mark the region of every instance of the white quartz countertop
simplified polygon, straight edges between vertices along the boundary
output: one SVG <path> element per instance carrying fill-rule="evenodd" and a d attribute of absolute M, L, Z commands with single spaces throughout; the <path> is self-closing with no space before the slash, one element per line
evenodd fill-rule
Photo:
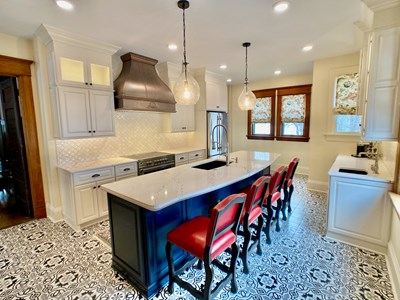
<path fill-rule="evenodd" d="M 186 165 L 176 167 L 149 174 L 102 185 L 101 188 L 111 194 L 149 210 L 156 211 L 178 202 L 209 192 L 216 190 L 249 177 L 262 170 L 270 166 L 280 155 L 276 153 L 244 151 L 240 151 L 231 153 L 231 160 L 238 158 L 238 162 L 231 163 L 229 167 L 224 166 L 210 170 L 204 170 L 191 167 L 216 159 L 222 160 L 226 157 L 218 157 L 211 159 Z"/>
<path fill-rule="evenodd" d="M 374 160 L 366 158 L 359 158 L 346 155 L 338 155 L 335 161 L 331 167 L 328 173 L 331 176 L 335 176 L 373 181 L 391 183 L 393 182 L 393 175 L 389 174 L 389 173 L 385 165 L 379 160 L 379 173 L 375 175 L 371 169 L 371 165 L 374 164 Z M 349 173 L 339 172 L 340 167 L 341 168 L 356 169 L 360 170 L 364 170 L 369 173 L 366 175 L 362 175 Z"/>
<path fill-rule="evenodd" d="M 120 157 L 116 157 L 112 158 L 101 160 L 92 161 L 88 162 L 84 162 L 73 164 L 59 166 L 59 169 L 60 168 L 69 172 L 72 173 L 83 171 L 100 168 L 113 166 L 128 163 L 135 162 L 138 160 L 128 158 Z"/>
<path fill-rule="evenodd" d="M 206 149 L 203 147 L 183 147 L 185 148 L 171 149 L 164 149 L 160 151 L 172 154 L 178 154 L 190 152 L 204 150 Z"/>

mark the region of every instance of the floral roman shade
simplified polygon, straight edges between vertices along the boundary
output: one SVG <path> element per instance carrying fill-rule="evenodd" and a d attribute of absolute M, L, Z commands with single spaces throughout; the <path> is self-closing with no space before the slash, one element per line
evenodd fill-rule
<path fill-rule="evenodd" d="M 358 72 L 353 74 L 349 74 L 343 75 L 336 77 L 335 86 L 335 106 L 334 110 L 335 114 L 344 115 L 353 115 L 357 113 L 358 90 L 359 80 L 359 76 Z"/>
<path fill-rule="evenodd" d="M 265 97 L 263 98 L 257 98 L 257 100 L 256 105 L 252 111 L 251 116 L 251 122 L 254 123 L 267 123 L 271 122 L 271 104 L 272 98 L 270 97 Z"/>
<path fill-rule="evenodd" d="M 282 96 L 282 100 L 281 119 L 282 122 L 303 123 L 305 122 L 306 106 L 306 94 L 297 94 L 295 95 L 290 95 Z"/>

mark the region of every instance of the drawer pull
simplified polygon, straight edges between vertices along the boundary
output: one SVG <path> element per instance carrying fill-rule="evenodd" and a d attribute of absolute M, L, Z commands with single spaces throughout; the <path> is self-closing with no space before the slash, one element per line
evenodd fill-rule
<path fill-rule="evenodd" d="M 100 176 L 100 174 L 94 174 L 90 177 L 95 178 Z"/>
<path fill-rule="evenodd" d="M 200 154 L 195 154 L 195 157 L 198 157 L 199 155 Z"/>
<path fill-rule="evenodd" d="M 181 160 L 185 159 L 185 157 L 180 157 L 180 161 Z"/>
<path fill-rule="evenodd" d="M 123 171 L 128 171 L 132 169 L 129 168 L 124 168 Z"/>

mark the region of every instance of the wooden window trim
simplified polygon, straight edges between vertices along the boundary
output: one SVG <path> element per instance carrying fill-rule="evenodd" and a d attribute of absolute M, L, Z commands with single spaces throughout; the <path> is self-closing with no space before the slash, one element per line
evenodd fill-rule
<path fill-rule="evenodd" d="M 260 90 L 253 91 L 257 98 L 272 97 L 273 101 L 271 103 L 271 135 L 255 135 L 252 133 L 251 110 L 247 113 L 247 138 L 257 140 L 273 140 L 299 142 L 308 142 L 310 139 L 309 135 L 310 127 L 310 117 L 311 95 L 312 85 L 310 84 L 304 85 L 294 86 Z M 282 110 L 282 96 L 289 95 L 294 95 L 297 94 L 306 94 L 306 116 L 304 124 L 304 131 L 302 136 L 298 136 L 282 135 L 281 108 Z"/>
<path fill-rule="evenodd" d="M 255 135 L 253 134 L 252 129 L 251 115 L 252 111 L 250 110 L 248 111 L 247 118 L 247 138 L 249 139 L 264 140 L 273 140 L 275 135 L 275 103 L 276 89 L 265 89 L 267 90 L 254 91 L 256 98 L 261 98 L 270 97 L 272 98 L 271 103 L 271 134 L 267 135 L 259 135 L 261 134 Z"/>

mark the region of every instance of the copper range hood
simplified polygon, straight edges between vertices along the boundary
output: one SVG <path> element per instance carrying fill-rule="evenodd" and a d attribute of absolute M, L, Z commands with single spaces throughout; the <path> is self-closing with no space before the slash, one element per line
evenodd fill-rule
<path fill-rule="evenodd" d="M 155 66 L 158 61 L 148 57 L 130 52 L 120 57 L 123 62 L 122 70 L 119 76 L 114 82 L 116 105 L 116 109 L 121 110 L 132 110 L 175 113 L 176 109 L 175 106 L 176 102 L 170 88 L 161 80 L 156 71 Z"/>

